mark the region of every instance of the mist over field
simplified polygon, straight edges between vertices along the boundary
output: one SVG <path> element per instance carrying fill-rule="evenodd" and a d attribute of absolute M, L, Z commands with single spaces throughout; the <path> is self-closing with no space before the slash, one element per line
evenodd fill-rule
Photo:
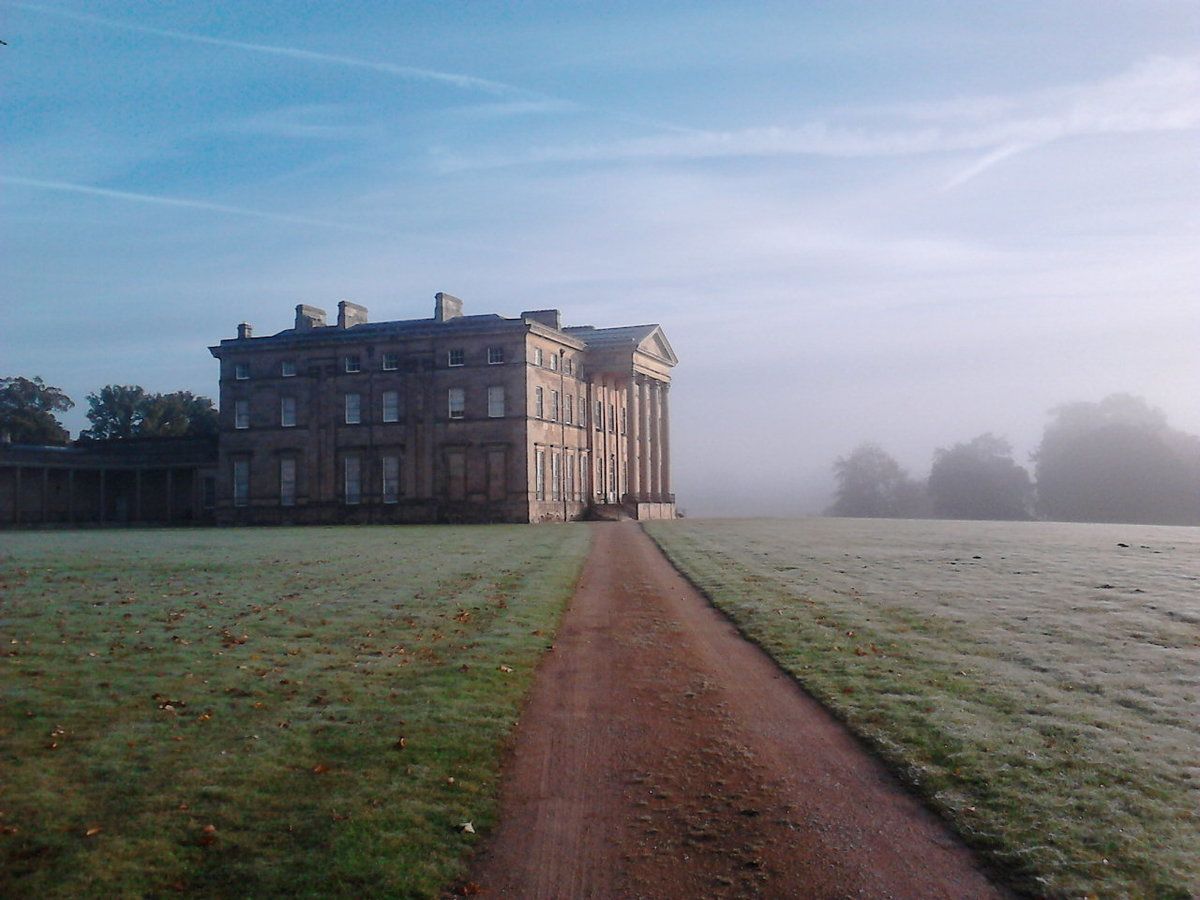
<path fill-rule="evenodd" d="M 5 2 L 0 65 L 6 128 L 0 173 L 5 325 L 0 331 L 0 375 L 41 376 L 76 400 L 65 424 L 84 429 L 85 396 L 110 383 L 215 396 L 218 369 L 206 349 L 247 320 L 263 335 L 289 327 L 296 302 L 331 308 L 343 297 L 367 305 L 374 321 L 428 317 L 439 289 L 464 297 L 468 314 L 560 307 L 567 325 L 660 322 L 680 359 L 671 396 L 674 488 L 688 515 L 815 514 L 834 501 L 834 461 L 866 441 L 878 442 L 916 480 L 928 476 L 934 452 L 989 432 L 1010 442 L 1015 462 L 1028 468 L 1054 407 L 1126 393 L 1146 399 L 1181 433 L 1200 434 L 1199 174 L 1195 149 L 1200 120 L 1200 14 L 1194 4 L 1124 0 L 946 4 L 732 4 L 437 6 L 368 2 L 340 7 L 173 5 Z"/>

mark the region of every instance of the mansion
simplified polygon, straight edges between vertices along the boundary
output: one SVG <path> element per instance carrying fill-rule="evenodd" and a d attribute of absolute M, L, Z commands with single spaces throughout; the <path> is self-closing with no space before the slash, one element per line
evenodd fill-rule
<path fill-rule="evenodd" d="M 462 300 L 438 292 L 432 318 L 372 323 L 364 306 L 340 301 L 335 324 L 327 322 L 324 309 L 297 305 L 293 328 L 256 338 L 249 323 L 209 350 L 220 363 L 219 435 L 212 458 L 185 471 L 156 458 L 157 472 L 141 472 L 135 454 L 122 473 L 89 470 L 87 446 L 73 454 L 38 448 L 0 447 L 0 519 L 5 525 L 61 521 L 146 521 L 145 508 L 186 520 L 235 524 L 565 521 L 593 515 L 674 518 L 669 451 L 669 387 L 676 358 L 659 325 L 563 327 L 558 309 L 526 311 L 516 318 L 464 314 Z M 86 483 L 91 494 L 79 501 L 72 492 Z M 73 457 L 71 475 L 52 471 Z M 168 502 L 154 496 L 160 484 L 172 493 Z M 113 493 L 119 484 L 129 487 L 123 501 Z M 70 509 L 69 520 L 52 511 Z"/>

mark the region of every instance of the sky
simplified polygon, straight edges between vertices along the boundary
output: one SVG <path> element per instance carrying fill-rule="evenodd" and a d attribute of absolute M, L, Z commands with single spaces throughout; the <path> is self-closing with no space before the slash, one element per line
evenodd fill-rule
<path fill-rule="evenodd" d="M 989 431 L 1007 438 L 1026 465 L 1054 406 L 1128 391 L 1163 409 L 1174 427 L 1200 432 L 1200 2 L 1010 2 L 564 3 L 24 2 L 0 1 L 0 333 L 0 375 L 39 375 L 77 400 L 65 424 L 85 428 L 86 395 L 109 382 L 217 396 L 217 365 L 205 349 L 249 321 L 260 335 L 289 328 L 297 302 L 335 310 L 339 298 L 367 305 L 373 321 L 430 317 L 437 290 L 463 297 L 468 314 L 559 307 L 567 325 L 661 323 L 679 358 L 671 400 L 674 490 L 688 515 L 790 515 L 817 512 L 832 499 L 832 462 L 864 440 L 877 441 L 918 478 L 927 473 L 933 452 Z"/>

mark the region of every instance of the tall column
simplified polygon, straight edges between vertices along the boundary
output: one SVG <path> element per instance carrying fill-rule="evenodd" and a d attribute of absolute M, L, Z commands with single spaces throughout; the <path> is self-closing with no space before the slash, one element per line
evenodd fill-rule
<path fill-rule="evenodd" d="M 636 376 L 631 374 L 628 388 L 626 426 L 626 434 L 628 481 L 628 496 L 630 500 L 636 502 L 640 494 L 641 488 L 639 465 L 638 439 L 640 420 L 639 411 L 640 407 L 638 394 L 639 386 L 635 380 Z"/>
<path fill-rule="evenodd" d="M 646 376 L 638 376 L 639 412 L 638 440 L 639 456 L 638 460 L 639 470 L 640 489 L 639 500 L 648 500 L 651 489 L 650 476 L 650 440 L 651 436 L 650 417 L 649 383 Z"/>
<path fill-rule="evenodd" d="M 660 389 L 661 395 L 660 403 L 661 411 L 661 473 L 663 500 L 670 503 L 672 490 L 670 467 L 669 414 L 669 384 L 663 384 Z"/>
<path fill-rule="evenodd" d="M 170 524 L 173 518 L 174 496 L 174 484 L 173 469 L 168 467 L 166 470 L 166 522 Z"/>
<path fill-rule="evenodd" d="M 651 424 L 650 428 L 651 438 L 651 456 L 650 470 L 651 501 L 660 502 L 662 498 L 662 475 L 661 414 L 660 383 L 654 379 L 650 384 L 651 412 Z"/>

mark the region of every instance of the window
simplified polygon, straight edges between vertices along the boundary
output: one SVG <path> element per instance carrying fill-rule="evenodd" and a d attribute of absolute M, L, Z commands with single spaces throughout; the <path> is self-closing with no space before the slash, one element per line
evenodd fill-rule
<path fill-rule="evenodd" d="M 609 404 L 609 412 L 608 429 L 610 433 L 615 433 L 616 427 L 616 419 L 615 404 Z"/>
<path fill-rule="evenodd" d="M 280 423 L 282 427 L 294 427 L 296 424 L 296 401 L 294 397 L 283 397 L 280 401 Z"/>
<path fill-rule="evenodd" d="M 398 391 L 394 390 L 387 390 L 382 392 L 382 422 L 398 422 L 400 418 L 399 397 Z"/>
<path fill-rule="evenodd" d="M 565 494 L 568 499 L 575 499 L 575 469 L 571 453 L 565 454 L 565 468 L 564 468 L 566 479 Z"/>
<path fill-rule="evenodd" d="M 551 452 L 551 489 L 552 499 L 557 500 L 561 500 L 561 454 L 557 451 Z"/>
<path fill-rule="evenodd" d="M 594 421 L 596 430 L 599 431 L 604 431 L 604 405 L 602 401 L 596 401 Z"/>
<path fill-rule="evenodd" d="M 608 478 L 608 488 L 611 498 L 614 502 L 619 491 L 619 486 L 617 482 L 617 472 L 616 468 L 615 455 L 610 455 L 609 459 Z"/>
<path fill-rule="evenodd" d="M 396 455 L 383 455 L 382 460 L 382 502 L 387 503 L 397 503 L 401 493 L 400 484 L 400 457 Z"/>
<path fill-rule="evenodd" d="M 552 353 L 550 356 L 550 369 L 553 371 L 558 371 L 559 367 L 559 355 L 556 353 Z"/>
<path fill-rule="evenodd" d="M 294 377 L 296 374 L 296 365 L 294 361 L 290 360 L 283 360 L 280 365 L 280 373 L 282 377 Z"/>
<path fill-rule="evenodd" d="M 448 415 L 450 419 L 463 419 L 465 415 L 465 391 L 461 388 L 450 388 L 448 391 Z"/>
<path fill-rule="evenodd" d="M 249 402 L 248 400 L 243 399 L 235 401 L 235 429 L 248 429 L 250 425 Z"/>
<path fill-rule="evenodd" d="M 488 389 L 488 416 L 492 418 L 499 418 L 505 416 L 505 390 L 503 386 L 490 386 Z"/>
<path fill-rule="evenodd" d="M 565 395 L 565 420 L 566 424 L 573 424 L 573 395 Z"/>
<path fill-rule="evenodd" d="M 348 505 L 355 505 L 361 503 L 361 461 L 359 456 L 354 455 L 344 457 L 344 502 Z"/>
<path fill-rule="evenodd" d="M 357 393 L 346 393 L 344 397 L 344 419 L 346 424 L 359 424 L 361 421 L 361 395 Z"/>
<path fill-rule="evenodd" d="M 503 364 L 505 361 L 504 346 L 492 346 L 488 348 L 488 365 L 495 365 Z"/>
<path fill-rule="evenodd" d="M 447 365 L 450 367 L 460 367 L 464 365 L 465 361 L 465 354 L 462 348 L 450 349 L 447 353 Z"/>
<path fill-rule="evenodd" d="M 237 380 L 246 380 L 250 378 L 249 369 L 249 365 L 246 363 L 237 363 L 234 368 L 235 378 Z"/>
<path fill-rule="evenodd" d="M 344 359 L 344 371 L 348 373 L 358 373 L 361 369 L 359 357 L 356 355 L 347 355 Z"/>
<path fill-rule="evenodd" d="M 567 375 L 573 375 L 573 358 L 568 357 L 564 357 L 564 370 Z"/>
<path fill-rule="evenodd" d="M 249 505 L 250 463 L 248 459 L 233 459 L 233 501 L 235 506 L 242 507 Z"/>
<path fill-rule="evenodd" d="M 534 365 L 539 366 L 539 367 L 543 366 L 543 350 L 540 348 L 534 348 Z"/>
<path fill-rule="evenodd" d="M 621 432 L 627 435 L 629 427 L 628 412 L 628 407 L 621 407 Z"/>
<path fill-rule="evenodd" d="M 535 499 L 540 500 L 545 500 L 545 451 L 538 448 L 535 452 Z"/>
<path fill-rule="evenodd" d="M 540 386 L 535 388 L 535 416 L 538 418 L 544 418 L 544 389 Z"/>
<path fill-rule="evenodd" d="M 581 453 L 579 457 L 579 483 L 580 499 L 584 499 L 587 495 L 588 475 L 589 469 L 586 454 Z"/>
<path fill-rule="evenodd" d="M 396 353 L 382 353 L 381 369 L 385 371 L 396 371 L 399 367 L 399 355 Z"/>
<path fill-rule="evenodd" d="M 280 459 L 280 505 L 286 507 L 294 506 L 296 502 L 296 459 L 288 457 Z"/>
<path fill-rule="evenodd" d="M 578 399 L 579 421 L 579 425 L 586 428 L 587 422 L 586 420 L 587 416 L 587 406 L 583 395 L 579 395 Z"/>
<path fill-rule="evenodd" d="M 551 404 L 550 402 L 551 412 L 550 417 L 552 421 L 558 421 L 560 413 L 560 397 L 559 392 L 555 390 L 551 390 L 550 394 Z"/>

